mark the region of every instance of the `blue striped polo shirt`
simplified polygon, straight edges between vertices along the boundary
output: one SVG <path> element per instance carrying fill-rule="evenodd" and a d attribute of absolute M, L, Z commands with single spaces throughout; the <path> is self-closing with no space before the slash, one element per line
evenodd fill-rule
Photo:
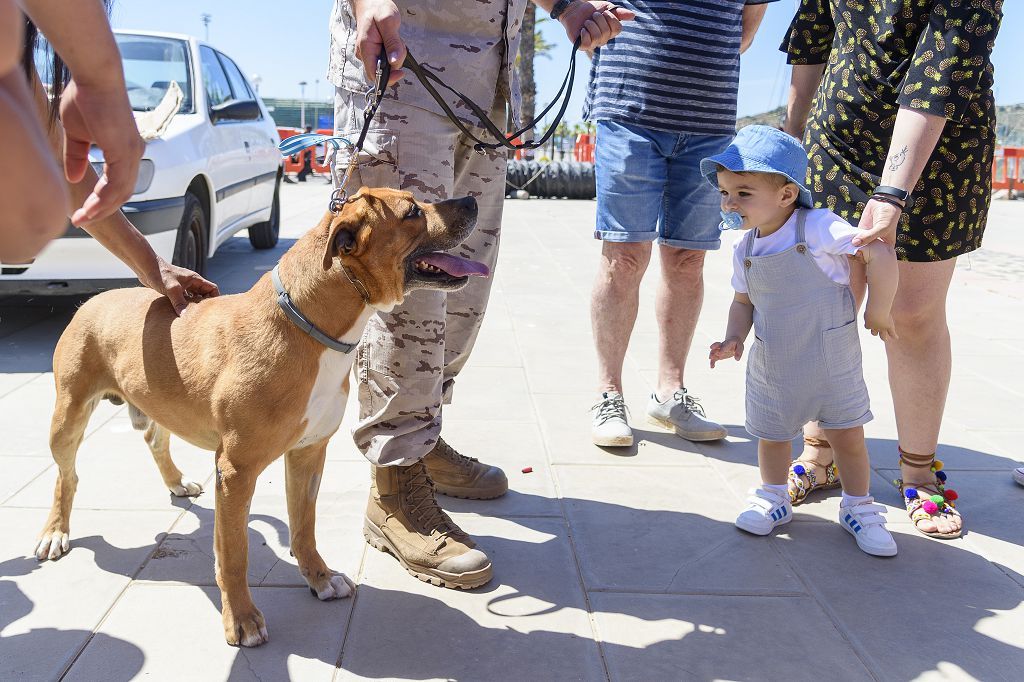
<path fill-rule="evenodd" d="M 685 2 L 662 2 L 655 0 L 616 0 L 616 4 L 637 12 L 636 20 L 623 23 L 623 30 L 613 41 L 595 51 L 583 115 L 589 121 L 610 120 L 666 132 L 730 135 L 735 133 L 743 7 L 749 4 L 764 4 L 776 0 L 689 0 Z"/>

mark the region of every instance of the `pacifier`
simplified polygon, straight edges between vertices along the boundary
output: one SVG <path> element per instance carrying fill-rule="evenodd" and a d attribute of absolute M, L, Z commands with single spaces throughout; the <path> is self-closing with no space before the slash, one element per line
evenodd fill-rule
<path fill-rule="evenodd" d="M 722 222 L 720 223 L 719 228 L 721 231 L 741 229 L 743 221 L 742 215 L 735 211 L 728 211 L 730 212 L 721 211 Z"/>

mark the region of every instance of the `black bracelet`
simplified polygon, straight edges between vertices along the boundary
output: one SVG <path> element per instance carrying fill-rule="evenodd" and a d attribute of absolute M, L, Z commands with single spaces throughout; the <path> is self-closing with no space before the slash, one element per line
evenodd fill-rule
<path fill-rule="evenodd" d="M 550 13 L 550 18 L 557 21 L 565 11 L 576 0 L 558 0 L 553 7 Z"/>
<path fill-rule="evenodd" d="M 902 211 L 905 210 L 905 205 L 901 203 L 895 198 L 889 195 L 883 194 L 875 194 L 870 197 L 871 200 L 895 206 Z"/>
<path fill-rule="evenodd" d="M 893 186 L 879 185 L 874 189 L 873 194 L 876 195 L 881 195 L 890 196 L 905 202 L 909 199 L 910 195 L 909 191 Z"/>

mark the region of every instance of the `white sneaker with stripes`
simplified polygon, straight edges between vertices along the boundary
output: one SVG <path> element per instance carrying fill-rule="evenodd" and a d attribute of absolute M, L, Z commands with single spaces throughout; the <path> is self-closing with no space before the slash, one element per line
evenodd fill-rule
<path fill-rule="evenodd" d="M 740 513 L 735 522 L 736 527 L 753 534 L 760 535 L 768 535 L 776 527 L 790 522 L 792 518 L 792 507 L 788 496 L 780 496 L 762 487 L 750 490 L 746 508 Z"/>
<path fill-rule="evenodd" d="M 839 514 L 839 521 L 842 526 L 855 537 L 858 547 L 866 553 L 876 556 L 895 556 L 897 552 L 897 546 L 895 540 L 885 526 L 885 519 L 883 515 L 886 510 L 884 506 L 874 503 L 873 498 L 869 497 L 860 503 L 850 506 L 840 505 Z"/>

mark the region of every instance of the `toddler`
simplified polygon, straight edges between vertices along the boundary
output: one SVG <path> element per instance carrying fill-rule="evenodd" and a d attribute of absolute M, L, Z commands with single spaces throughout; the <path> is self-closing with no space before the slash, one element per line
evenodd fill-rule
<path fill-rule="evenodd" d="M 763 536 L 793 517 L 786 481 L 791 460 L 791 442 L 807 422 L 818 421 L 833 448 L 843 490 L 839 521 L 866 554 L 895 556 L 897 544 L 885 526 L 884 509 L 869 494 L 870 467 L 862 426 L 872 419 L 867 390 L 862 374 L 856 307 L 849 285 L 851 257 L 866 264 L 868 292 L 865 326 L 884 340 L 896 337 L 891 311 L 899 279 L 893 248 L 877 240 L 857 248 L 851 242 L 859 231 L 827 209 L 814 209 L 809 191 L 801 183 L 807 168 L 806 152 L 794 138 L 774 128 L 757 125 L 742 128 L 726 151 L 701 161 L 701 173 L 721 191 L 722 229 L 746 230 L 734 247 L 733 299 L 725 339 L 710 346 L 711 367 L 719 360 L 741 357 L 751 325 L 755 336 L 747 362 L 746 391 L 746 431 L 759 439 L 758 459 L 762 485 L 753 491 L 735 522 L 740 529 Z"/>

